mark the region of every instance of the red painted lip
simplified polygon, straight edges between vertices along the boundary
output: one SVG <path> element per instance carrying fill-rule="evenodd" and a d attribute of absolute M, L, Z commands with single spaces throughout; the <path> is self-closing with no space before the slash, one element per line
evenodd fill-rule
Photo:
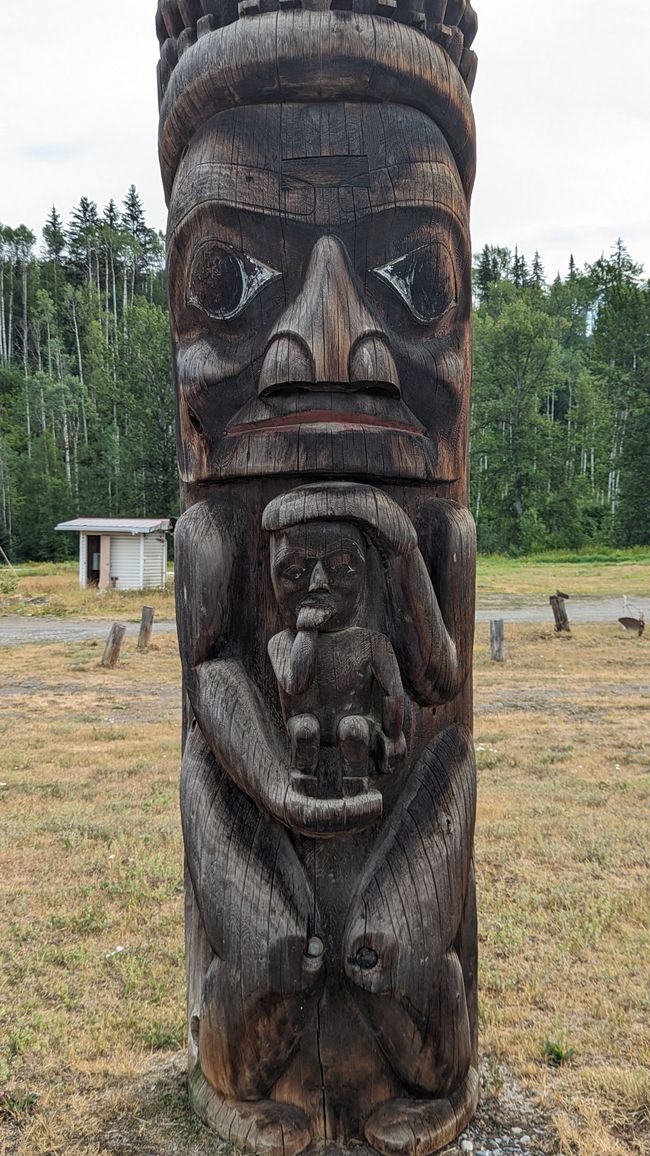
<path fill-rule="evenodd" d="M 405 422 L 394 421 L 380 416 L 346 411 L 314 410 L 285 415 L 237 425 L 228 430 L 228 437 L 285 428 L 299 428 L 305 425 L 325 424 L 345 429 L 363 427 L 380 428 L 423 436 L 422 431 Z"/>

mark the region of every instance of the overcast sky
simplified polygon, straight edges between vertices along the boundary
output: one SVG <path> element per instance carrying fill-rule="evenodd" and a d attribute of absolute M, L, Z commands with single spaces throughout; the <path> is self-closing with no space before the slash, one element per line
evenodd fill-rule
<path fill-rule="evenodd" d="M 473 242 L 476 251 L 486 242 L 518 247 L 529 256 L 539 247 L 549 277 L 566 268 L 570 251 L 580 264 L 610 250 L 620 234 L 634 257 L 650 271 L 650 65 L 650 0 L 474 0 L 481 26 L 475 46 L 481 62 L 473 99 L 478 123 L 479 171 L 473 206 Z M 0 120 L 3 165 L 0 186 L 0 221 L 14 226 L 22 222 L 39 231 L 53 201 L 65 219 L 83 193 L 103 207 L 112 195 L 119 202 L 133 181 L 141 194 L 151 226 L 164 227 L 165 213 L 156 156 L 157 126 L 155 0 L 31 0 L 26 6 L 5 3 L 1 21 Z"/>

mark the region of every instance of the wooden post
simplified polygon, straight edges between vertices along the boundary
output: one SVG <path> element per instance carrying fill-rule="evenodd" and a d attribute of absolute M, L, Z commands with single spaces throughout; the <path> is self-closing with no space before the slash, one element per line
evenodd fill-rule
<path fill-rule="evenodd" d="M 571 630 L 566 609 L 565 602 L 568 596 L 557 591 L 555 595 L 549 597 L 549 601 L 553 611 L 555 623 L 555 629 L 557 633 L 565 632 L 571 634 Z"/>
<path fill-rule="evenodd" d="M 288 1156 L 365 1145 L 386 1156 L 426 1156 L 453 1141 L 470 1122 L 478 1099 L 477 927 L 472 845 L 476 798 L 471 689 L 474 619 L 475 529 L 468 507 L 467 478 L 471 366 L 471 249 L 469 205 L 475 170 L 475 135 L 470 93 L 477 62 L 470 46 L 477 26 L 470 0 L 336 4 L 271 0 L 159 0 L 160 161 L 168 206 L 168 276 L 183 513 L 175 537 L 177 616 L 187 718 L 181 774 L 181 804 L 186 870 L 189 1095 L 196 1112 L 224 1141 L 264 1156 Z"/>
<path fill-rule="evenodd" d="M 143 606 L 137 650 L 142 652 L 146 651 L 150 644 L 155 614 L 155 608 L 147 606 Z"/>
<path fill-rule="evenodd" d="M 505 659 L 504 634 L 504 624 L 503 620 L 490 620 L 490 642 L 491 660 L 502 663 Z"/>
<path fill-rule="evenodd" d="M 101 663 L 102 667 L 113 669 L 118 663 L 122 646 L 126 632 L 126 624 L 114 623 L 110 630 Z"/>

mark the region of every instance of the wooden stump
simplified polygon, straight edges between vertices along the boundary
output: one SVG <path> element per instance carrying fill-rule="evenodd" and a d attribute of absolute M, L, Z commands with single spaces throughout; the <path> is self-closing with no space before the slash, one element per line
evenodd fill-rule
<path fill-rule="evenodd" d="M 505 659 L 504 630 L 504 624 L 503 620 L 490 620 L 490 642 L 491 660 L 502 663 Z"/>
<path fill-rule="evenodd" d="M 102 667 L 114 669 L 119 660 L 121 648 L 123 643 L 126 632 L 126 624 L 115 623 L 110 630 L 101 662 Z"/>
<path fill-rule="evenodd" d="M 137 647 L 138 651 L 143 652 L 147 650 L 150 644 L 155 614 L 155 608 L 148 606 L 143 606 L 142 615 L 138 642 Z"/>
<path fill-rule="evenodd" d="M 557 633 L 571 633 L 571 630 L 565 605 L 565 601 L 567 596 L 558 591 L 555 595 L 549 597 L 549 601 L 553 611 L 555 623 L 555 629 Z"/>

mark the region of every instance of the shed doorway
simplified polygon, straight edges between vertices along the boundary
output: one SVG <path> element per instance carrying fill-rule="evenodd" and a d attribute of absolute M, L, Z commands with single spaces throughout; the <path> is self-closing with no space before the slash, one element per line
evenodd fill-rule
<path fill-rule="evenodd" d="M 86 584 L 89 585 L 99 586 L 100 581 L 101 563 L 101 537 L 98 535 L 88 535 L 87 540 L 87 557 Z"/>

